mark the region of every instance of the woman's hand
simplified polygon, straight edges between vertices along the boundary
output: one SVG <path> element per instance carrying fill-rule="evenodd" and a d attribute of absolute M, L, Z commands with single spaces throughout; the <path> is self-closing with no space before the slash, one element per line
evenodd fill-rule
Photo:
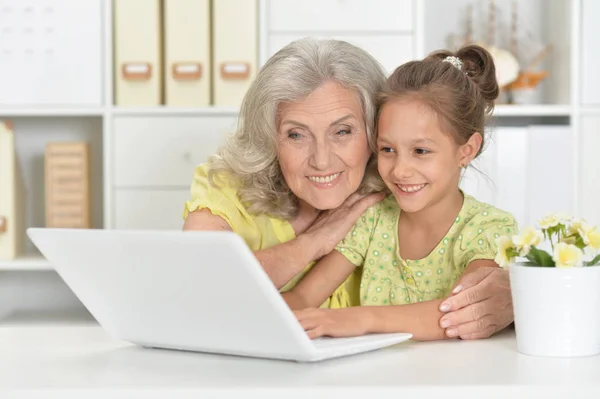
<path fill-rule="evenodd" d="M 317 254 L 317 259 L 331 252 L 339 242 L 344 239 L 360 216 L 370 207 L 381 201 L 385 197 L 385 193 L 379 193 L 371 194 L 366 196 L 355 193 L 348 198 L 340 207 L 322 212 L 309 228 L 303 233 L 311 238 L 311 242 L 319 247 Z"/>
<path fill-rule="evenodd" d="M 349 337 L 365 335 L 369 332 L 368 323 L 369 318 L 362 312 L 360 307 L 353 307 L 341 309 L 306 309 L 294 312 L 298 320 L 311 339 L 324 336 L 335 337 Z"/>
<path fill-rule="evenodd" d="M 514 319 L 508 271 L 493 266 L 489 267 L 480 267 L 471 273 L 464 275 L 449 298 L 442 302 L 440 306 L 440 311 L 446 313 L 440 320 L 440 327 L 444 328 L 448 336 L 464 339 L 476 339 L 487 338 L 507 327 Z"/>

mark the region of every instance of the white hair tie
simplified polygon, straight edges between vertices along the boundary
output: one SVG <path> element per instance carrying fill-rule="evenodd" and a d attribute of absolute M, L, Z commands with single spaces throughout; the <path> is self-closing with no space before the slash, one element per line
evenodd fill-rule
<path fill-rule="evenodd" d="M 443 62 L 447 62 L 451 64 L 460 71 L 461 70 L 462 70 L 463 63 L 458 57 L 454 56 L 447 56 L 446 58 L 441 61 Z"/>

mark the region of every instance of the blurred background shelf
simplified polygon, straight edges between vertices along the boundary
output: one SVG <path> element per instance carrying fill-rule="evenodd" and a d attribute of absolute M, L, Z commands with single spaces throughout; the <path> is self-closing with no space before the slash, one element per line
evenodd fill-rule
<path fill-rule="evenodd" d="M 572 108 L 567 105 L 549 105 L 545 104 L 535 105 L 506 105 L 502 104 L 500 105 L 496 105 L 494 110 L 493 115 L 499 117 L 532 117 L 547 116 L 566 117 L 570 116 L 572 112 Z"/>
<path fill-rule="evenodd" d="M 216 106 L 212 107 L 197 107 L 193 108 L 161 106 L 159 107 L 113 107 L 110 111 L 112 115 L 119 116 L 163 116 L 167 117 L 172 116 L 225 116 L 236 116 L 239 112 L 239 108 L 233 107 L 220 107 Z"/>
<path fill-rule="evenodd" d="M 106 113 L 106 109 L 102 107 L 20 107 L 0 107 L 0 118 L 25 117 L 103 117 Z"/>
<path fill-rule="evenodd" d="M 50 263 L 41 255 L 25 255 L 25 256 L 12 260 L 0 260 L 0 271 L 52 271 L 54 270 Z"/>

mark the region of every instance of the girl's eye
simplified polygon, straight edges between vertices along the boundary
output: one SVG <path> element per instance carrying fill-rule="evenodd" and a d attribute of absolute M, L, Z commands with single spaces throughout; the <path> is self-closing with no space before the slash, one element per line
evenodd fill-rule
<path fill-rule="evenodd" d="M 391 153 L 395 151 L 390 147 L 381 147 L 380 151 L 386 153 Z"/>
<path fill-rule="evenodd" d="M 414 150 L 415 154 L 420 155 L 425 155 L 429 153 L 430 153 L 430 151 L 426 149 L 422 148 L 417 148 Z"/>

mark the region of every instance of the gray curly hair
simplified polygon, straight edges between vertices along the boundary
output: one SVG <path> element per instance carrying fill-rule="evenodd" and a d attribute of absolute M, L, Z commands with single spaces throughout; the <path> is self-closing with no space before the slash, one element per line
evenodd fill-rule
<path fill-rule="evenodd" d="M 385 82 L 385 74 L 381 65 L 365 51 L 344 41 L 304 38 L 288 44 L 271 57 L 259 72 L 245 96 L 242 103 L 236 132 L 228 138 L 224 146 L 211 158 L 208 177 L 211 184 L 216 185 L 220 177 L 233 178 L 239 185 L 238 196 L 251 214 L 266 214 L 290 221 L 298 212 L 298 198 L 291 192 L 284 179 L 277 156 L 277 112 L 280 102 L 299 102 L 325 82 L 332 81 L 356 93 L 362 108 L 370 148 L 376 153 L 375 119 L 376 115 L 376 99 Z M 377 172 L 376 156 L 372 155 L 358 191 L 364 193 L 383 191 L 385 187 Z"/>

